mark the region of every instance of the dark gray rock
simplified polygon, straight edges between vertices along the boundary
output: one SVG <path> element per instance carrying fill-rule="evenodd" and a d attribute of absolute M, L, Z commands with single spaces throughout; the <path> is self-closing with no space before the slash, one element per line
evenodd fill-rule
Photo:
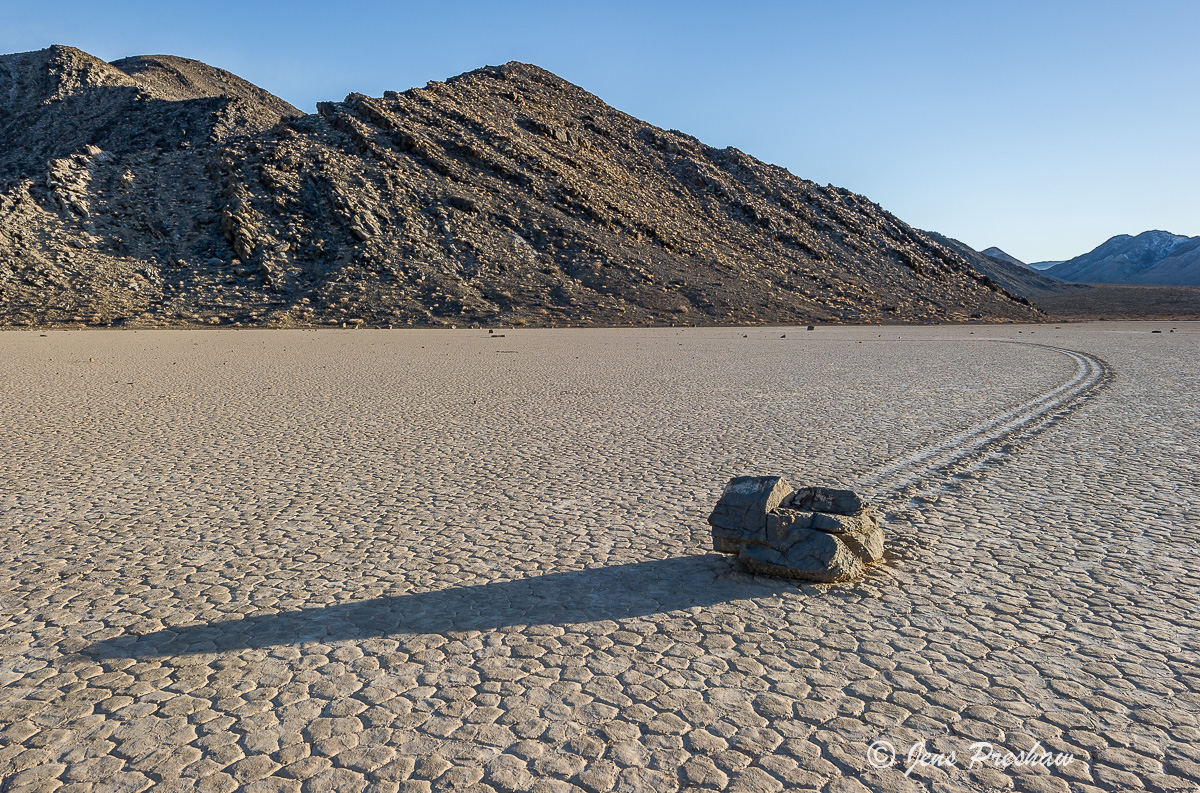
<path fill-rule="evenodd" d="M 447 198 L 447 203 L 451 206 L 463 212 L 476 214 L 480 212 L 480 208 L 477 201 L 469 197 L 458 195 L 452 195 Z"/>
<path fill-rule="evenodd" d="M 741 546 L 747 543 L 761 543 L 766 542 L 767 517 L 792 491 L 791 487 L 782 477 L 768 476 L 763 477 L 745 476 L 734 478 L 728 483 L 708 520 L 713 529 L 714 549 L 722 552 L 736 553 Z"/>
<path fill-rule="evenodd" d="M 751 572 L 825 583 L 849 581 L 861 575 L 865 566 L 883 558 L 884 542 L 878 511 L 852 491 L 818 487 L 807 487 L 794 491 L 782 477 L 736 477 L 729 482 L 709 519 L 715 550 L 738 555 L 740 564 Z"/>
<path fill-rule="evenodd" d="M 879 525 L 877 515 L 872 511 L 871 520 L 863 522 L 856 530 L 829 536 L 834 536 L 844 543 L 865 565 L 881 560 L 884 554 L 884 541 L 882 529 Z"/>
<path fill-rule="evenodd" d="M 785 551 L 768 545 L 746 546 L 738 556 L 741 565 L 750 572 L 824 583 L 834 583 L 852 580 L 863 573 L 864 563 L 855 553 L 851 547 L 837 536 L 814 530 L 806 530 L 800 538 Z"/>
<path fill-rule="evenodd" d="M 795 491 L 784 506 L 795 509 L 815 511 L 841 515 L 852 515 L 863 509 L 863 503 L 860 497 L 852 491 L 848 490 L 819 487 L 806 487 Z"/>
<path fill-rule="evenodd" d="M 795 510 L 777 509 L 767 515 L 767 525 L 766 543 L 774 547 L 785 549 L 804 536 L 811 532 L 814 513 Z"/>

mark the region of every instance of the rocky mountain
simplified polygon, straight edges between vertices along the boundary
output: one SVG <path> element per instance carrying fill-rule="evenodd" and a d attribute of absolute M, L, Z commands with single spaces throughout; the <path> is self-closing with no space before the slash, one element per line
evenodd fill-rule
<path fill-rule="evenodd" d="M 993 246 L 979 252 L 991 258 L 996 259 L 1009 264 L 1021 267 L 1029 267 L 1025 263 L 1008 254 L 1000 248 Z"/>
<path fill-rule="evenodd" d="M 1200 285 L 1200 236 L 1188 237 L 1154 229 L 1134 236 L 1124 235 L 1114 236 L 1090 252 L 1055 265 L 1046 270 L 1046 274 L 1065 281 L 1099 283 L 1180 285 Z"/>
<path fill-rule="evenodd" d="M 658 129 L 609 107 L 596 97 L 535 66 L 511 63 L 377 98 L 354 94 L 308 115 L 230 73 L 185 59 L 155 55 L 107 63 L 67 46 L 0 58 L 0 324 L 244 325 L 695 324 L 769 322 L 1027 320 L 1041 316 L 1029 301 L 982 272 L 958 248 L 905 224 L 861 195 L 807 181 L 731 148 L 715 149 L 681 132 Z"/>

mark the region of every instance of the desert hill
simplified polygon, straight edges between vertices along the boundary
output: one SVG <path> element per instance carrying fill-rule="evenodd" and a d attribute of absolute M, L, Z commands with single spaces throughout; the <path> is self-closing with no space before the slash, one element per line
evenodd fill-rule
<path fill-rule="evenodd" d="M 1047 293 L 1070 289 L 1081 289 L 1081 285 L 1067 284 L 1030 268 L 1022 262 L 994 247 L 981 251 L 976 251 L 961 241 L 927 230 L 925 234 L 959 255 L 973 267 L 1010 292 L 1024 296 L 1035 302 Z"/>
<path fill-rule="evenodd" d="M 0 323 L 336 325 L 608 324 L 854 321 L 1030 320 L 1041 316 L 1027 301 L 983 273 L 957 247 L 910 227 L 861 195 L 807 181 L 731 148 L 716 149 L 680 132 L 655 129 L 536 66 L 510 63 L 377 98 L 354 94 L 308 115 L 228 72 L 170 55 L 129 58 L 109 64 L 69 47 L 0 57 Z"/>

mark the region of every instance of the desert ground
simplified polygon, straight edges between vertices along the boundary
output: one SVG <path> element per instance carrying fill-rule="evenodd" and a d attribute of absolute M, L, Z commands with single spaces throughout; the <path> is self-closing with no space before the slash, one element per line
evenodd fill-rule
<path fill-rule="evenodd" d="M 555 791 L 1200 790 L 1200 472 L 1200 324 L 1162 322 L 1061 325 L 481 331 L 32 331 L 0 333 L 0 788 L 9 791 Z M 889 557 L 855 584 L 828 587 L 746 575 L 710 548 L 706 517 L 731 475 L 768 474 L 862 489 L 886 510 Z M 972 759 L 983 742 L 1001 758 L 1037 747 L 1072 760 L 1063 766 Z"/>

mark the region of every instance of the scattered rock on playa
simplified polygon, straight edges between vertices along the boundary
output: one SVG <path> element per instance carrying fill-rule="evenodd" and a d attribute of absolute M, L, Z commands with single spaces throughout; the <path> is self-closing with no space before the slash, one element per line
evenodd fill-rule
<path fill-rule="evenodd" d="M 731 479 L 709 518 L 713 531 L 713 547 L 720 552 L 736 554 L 743 567 L 752 572 L 827 583 L 849 581 L 861 575 L 865 566 L 882 558 L 884 543 L 877 510 L 852 491 L 818 487 L 793 488 L 780 476 L 744 476 Z"/>

